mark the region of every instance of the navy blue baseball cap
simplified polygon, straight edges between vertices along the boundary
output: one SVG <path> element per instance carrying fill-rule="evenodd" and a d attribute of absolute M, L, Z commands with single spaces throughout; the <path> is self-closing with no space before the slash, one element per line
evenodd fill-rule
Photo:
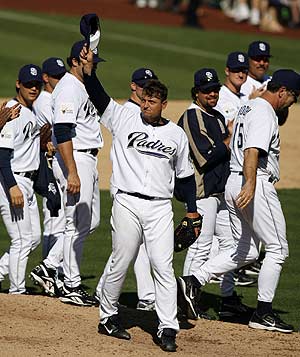
<path fill-rule="evenodd" d="M 63 74 L 67 71 L 64 63 L 62 59 L 60 58 L 53 57 L 46 59 L 42 64 L 42 72 L 47 74 L 50 76 L 62 75 Z"/>
<path fill-rule="evenodd" d="M 255 41 L 251 43 L 250 44 L 248 48 L 248 55 L 250 58 L 253 57 L 261 56 L 268 57 L 272 57 L 270 53 L 270 46 L 267 42 L 261 41 Z"/>
<path fill-rule="evenodd" d="M 69 60 L 71 60 L 73 58 L 79 59 L 80 55 L 80 53 L 82 49 L 86 43 L 85 39 L 74 43 L 71 49 L 70 56 L 69 55 Z M 99 57 L 98 54 L 94 54 L 93 59 L 93 61 L 94 63 L 105 62 L 105 60 Z"/>
<path fill-rule="evenodd" d="M 221 86 L 217 73 L 214 69 L 210 68 L 205 68 L 198 70 L 194 75 L 194 86 L 197 87 L 201 90 L 207 90 L 211 88 L 220 88 Z"/>
<path fill-rule="evenodd" d="M 272 78 L 270 82 L 278 84 L 287 88 L 288 89 L 294 91 L 298 96 L 300 93 L 300 75 L 293 70 L 289 69 L 282 69 L 275 71 L 272 76 Z"/>
<path fill-rule="evenodd" d="M 158 78 L 155 73 L 151 69 L 147 68 L 139 68 L 132 73 L 132 79 L 131 77 L 132 82 L 136 83 L 138 86 L 143 87 L 147 82 L 148 81 L 152 79 L 156 79 L 157 80 Z"/>
<path fill-rule="evenodd" d="M 36 65 L 32 64 L 27 64 L 29 65 L 25 65 L 19 70 L 18 79 L 21 83 L 27 83 L 32 81 L 43 82 L 42 77 L 42 72 L 40 67 Z"/>
<path fill-rule="evenodd" d="M 243 69 L 247 69 L 249 68 L 249 64 L 248 55 L 243 52 L 240 52 L 236 51 L 238 52 L 233 52 L 228 55 L 226 65 L 229 69 L 230 70 Z"/>
<path fill-rule="evenodd" d="M 80 30 L 81 34 L 85 37 L 85 41 L 90 47 L 90 36 L 95 34 L 99 29 L 100 32 L 100 23 L 97 14 L 94 13 L 83 15 L 80 21 Z"/>

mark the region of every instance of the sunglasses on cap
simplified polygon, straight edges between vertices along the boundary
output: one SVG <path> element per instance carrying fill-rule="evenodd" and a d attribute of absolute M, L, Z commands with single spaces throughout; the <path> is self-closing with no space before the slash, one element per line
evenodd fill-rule
<path fill-rule="evenodd" d="M 265 62 L 269 62 L 270 58 L 267 56 L 252 56 L 254 57 L 249 57 L 254 61 L 258 62 L 262 61 Z"/>
<path fill-rule="evenodd" d="M 238 73 L 242 72 L 243 73 L 248 74 L 248 69 L 246 68 L 238 68 L 230 69 L 229 67 L 229 71 L 233 73 Z"/>
<path fill-rule="evenodd" d="M 219 92 L 221 87 L 218 85 L 219 86 L 211 87 L 210 87 L 206 89 L 202 89 L 198 88 L 199 91 L 204 94 L 209 94 L 213 92 Z"/>
<path fill-rule="evenodd" d="M 21 82 L 24 87 L 27 88 L 34 88 L 32 87 L 41 88 L 42 86 L 42 82 L 36 81 L 28 81 L 30 82 L 23 83 Z"/>

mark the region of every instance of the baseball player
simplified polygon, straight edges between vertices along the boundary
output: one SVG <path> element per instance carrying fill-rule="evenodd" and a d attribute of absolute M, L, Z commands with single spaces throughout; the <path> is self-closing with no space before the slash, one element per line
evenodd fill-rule
<path fill-rule="evenodd" d="M 212 274 L 218 275 L 244 265 L 255 260 L 258 255 L 259 242 L 263 243 L 266 254 L 259 274 L 257 307 L 249 323 L 249 327 L 289 333 L 293 331 L 293 327 L 283 322 L 279 316 L 273 312 L 272 303 L 278 283 L 282 266 L 288 254 L 288 244 L 286 238 L 286 228 L 284 216 L 281 207 L 274 185 L 279 179 L 279 165 L 280 143 L 278 121 L 275 110 L 290 106 L 297 101 L 300 91 L 300 75 L 292 70 L 283 69 L 275 72 L 272 78 L 268 83 L 266 92 L 260 97 L 247 102 L 241 107 L 235 120 L 231 145 L 232 152 L 230 166 L 231 172 L 226 185 L 225 197 L 230 216 L 232 231 L 237 246 L 231 251 L 222 253 L 209 260 L 196 272 L 191 275 L 180 278 L 182 291 L 188 304 L 194 306 L 193 295 L 196 290 L 208 282 Z"/>
<path fill-rule="evenodd" d="M 35 267 L 30 274 L 31 279 L 42 287 L 45 293 L 51 296 L 57 296 L 60 283 L 57 272 L 57 267 L 60 266 L 63 258 L 63 239 L 66 222 L 65 221 L 64 209 L 59 209 L 57 217 L 51 217 L 50 211 L 47 207 L 47 199 L 43 198 L 44 229 L 43 232 L 43 262 Z M 53 116 L 51 100 L 53 98 L 51 94 L 59 81 L 66 74 L 66 69 L 62 58 L 50 57 L 43 62 L 42 67 L 42 74 L 44 85 L 44 89 L 34 103 L 33 109 L 37 118 L 38 127 L 42 127 L 46 123 L 53 125 Z M 50 166 L 55 152 L 52 142 L 48 142 L 48 148 L 47 159 Z M 57 189 L 61 190 L 59 184 Z M 63 207 L 63 201 L 60 206 Z M 62 194 L 60 190 L 61 199 Z"/>
<path fill-rule="evenodd" d="M 100 202 L 98 181 L 97 158 L 98 150 L 102 147 L 103 143 L 97 111 L 91 102 L 83 84 L 82 64 L 79 58 L 79 54 L 85 42 L 79 41 L 72 46 L 70 55 L 67 60 L 70 67 L 70 72 L 65 74 L 56 86 L 52 93 L 52 99 L 54 134 L 57 147 L 57 152 L 53 160 L 53 170 L 56 178 L 60 185 L 63 196 L 66 224 L 64 232 L 63 261 L 64 283 L 60 298 L 62 302 L 73 304 L 90 306 L 96 303 L 95 299 L 88 294 L 81 285 L 80 264 L 84 240 L 100 223 Z M 94 54 L 93 64 L 94 68 L 101 59 Z"/>
<path fill-rule="evenodd" d="M 232 52 L 228 55 L 226 64 L 225 73 L 226 78 L 224 83 L 221 88 L 219 94 L 219 98 L 215 109 L 219 111 L 224 117 L 226 123 L 234 119 L 242 103 L 246 101 L 248 98 L 241 90 L 242 85 L 246 82 L 249 68 L 249 62 L 247 54 L 237 51 L 236 52 Z"/>
<path fill-rule="evenodd" d="M 18 102 L 21 106 L 20 115 L 18 119 L 6 123 L 2 129 L 0 139 L 0 207 L 3 220 L 11 240 L 9 252 L 4 254 L 0 261 L 0 280 L 2 280 L 5 274 L 9 273 L 10 284 L 9 293 L 14 294 L 26 294 L 25 281 L 25 272 L 29 253 L 37 247 L 40 242 L 41 235 L 38 206 L 33 189 L 33 181 L 35 173 L 39 166 L 39 152 L 40 148 L 39 133 L 36 118 L 32 111 L 32 105 L 40 93 L 42 82 L 41 70 L 37 65 L 30 64 L 21 67 L 16 84 L 17 96 L 7 103 L 7 107 L 14 107 Z"/>
<path fill-rule="evenodd" d="M 248 48 L 249 64 L 249 69 L 248 76 L 246 81 L 241 88 L 241 92 L 246 95 L 250 99 L 252 99 L 262 95 L 266 89 L 267 82 L 270 80 L 270 76 L 266 75 L 269 68 L 269 61 L 271 56 L 270 51 L 270 47 L 269 43 L 262 41 L 255 41 L 250 43 Z"/>
<path fill-rule="evenodd" d="M 141 113 L 136 113 L 117 103 L 107 95 L 95 74 L 91 70 L 91 51 L 87 52 L 83 49 L 81 55 L 87 58 L 84 65 L 84 82 L 91 99 L 101 115 L 101 122 L 112 132 L 114 144 L 111 155 L 113 167 L 112 184 L 118 189 L 113 202 L 111 222 L 112 226 L 112 261 L 103 286 L 100 310 L 99 332 L 118 338 L 129 340 L 131 337 L 119 321 L 118 308 L 118 301 L 129 264 L 136 257 L 141 243 L 143 242 L 149 257 L 154 277 L 155 291 L 155 308 L 159 319 L 158 334 L 161 348 L 166 351 L 176 351 L 175 337 L 179 329 L 176 301 L 177 288 L 172 265 L 174 244 L 174 230 L 171 200 L 173 193 L 175 175 L 182 181 L 182 185 L 188 204 L 188 217 L 199 219 L 195 203 L 195 190 L 194 171 L 189 158 L 188 142 L 184 131 L 170 121 L 161 117 L 161 113 L 167 104 L 167 88 L 157 80 L 148 81 L 143 90 L 141 108 Z"/>
<path fill-rule="evenodd" d="M 180 118 L 178 123 L 184 130 L 188 136 L 191 154 L 196 174 L 197 198 L 197 209 L 203 220 L 201 233 L 196 242 L 189 247 L 184 264 L 183 275 L 190 275 L 199 270 L 209 257 L 214 234 L 219 241 L 219 251 L 228 251 L 234 244 L 230 226 L 229 216 L 224 197 L 225 186 L 229 173 L 230 152 L 229 148 L 232 126 L 231 120 L 226 127 L 224 118 L 221 113 L 213 109 L 217 103 L 221 86 L 216 71 L 211 68 L 204 68 L 197 71 L 194 75 L 194 86 L 191 91 L 193 102 Z M 224 300 L 230 300 L 230 313 L 239 314 L 246 312 L 246 308 L 234 292 L 234 285 L 233 274 L 229 273 L 224 278 L 221 285 L 222 296 Z M 206 314 L 197 303 L 196 310 L 190 310 L 185 303 L 180 305 L 181 309 L 189 318 L 209 318 Z"/>
<path fill-rule="evenodd" d="M 137 309 L 141 310 L 150 311 L 155 310 L 155 290 L 153 278 L 151 272 L 151 265 L 144 244 L 141 244 L 137 257 L 134 264 L 134 268 L 137 284 L 137 290 L 138 298 Z M 128 108 L 136 113 L 140 113 L 140 106 L 142 98 L 142 93 L 144 85 L 151 79 L 157 79 L 156 75 L 150 68 L 139 68 L 132 73 L 131 80 L 131 94 L 129 99 L 124 103 L 124 107 Z M 108 269 L 111 261 L 111 256 L 108 260 L 107 264 L 97 286 L 96 295 L 101 301 L 101 292 L 107 269 Z M 114 196 L 117 192 L 117 188 L 111 186 L 111 194 Z"/>
<path fill-rule="evenodd" d="M 247 75 L 249 67 L 249 63 L 247 54 L 236 51 L 238 52 L 233 52 L 228 55 L 226 64 L 225 73 L 226 76 L 225 81 L 220 90 L 219 94 L 219 98 L 215 109 L 223 114 L 226 123 L 230 120 L 234 119 L 240 107 L 248 98 L 245 94 L 241 92 L 241 87 L 247 79 Z M 250 285 L 256 282 L 256 279 L 251 276 L 246 274 L 244 268 L 235 271 L 234 274 L 235 286 L 245 286 Z M 252 274 L 253 267 L 249 266 L 248 268 Z M 220 314 L 224 309 L 224 304 L 222 304 Z M 222 279 L 221 276 L 220 278 L 216 278 L 219 283 Z"/>

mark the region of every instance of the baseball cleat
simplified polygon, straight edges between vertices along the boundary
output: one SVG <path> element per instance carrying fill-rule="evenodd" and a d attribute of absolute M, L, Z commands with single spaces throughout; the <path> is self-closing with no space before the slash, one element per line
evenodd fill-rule
<path fill-rule="evenodd" d="M 176 352 L 177 346 L 175 341 L 176 339 L 176 332 L 174 329 L 168 328 L 164 328 L 160 338 L 159 339 L 159 344 L 162 350 L 166 351 L 167 352 Z"/>
<path fill-rule="evenodd" d="M 234 278 L 235 286 L 249 286 L 256 283 L 258 279 L 248 276 L 243 269 L 239 269 L 241 270 L 236 270 L 234 273 Z"/>
<path fill-rule="evenodd" d="M 280 317 L 272 311 L 272 312 L 262 315 L 264 316 L 259 316 L 256 311 L 255 311 L 251 318 L 251 319 L 248 325 L 251 328 L 255 329 L 259 329 L 271 331 L 276 331 L 284 333 L 292 333 L 294 329 L 292 325 L 289 325 L 282 321 Z"/>
<path fill-rule="evenodd" d="M 49 296 L 53 297 L 57 296 L 58 292 L 58 289 L 56 285 L 57 275 L 57 270 L 53 269 L 48 268 L 42 261 L 42 263 L 36 266 L 31 272 L 29 276 L 32 281 L 33 281 L 35 285 L 39 285 L 44 291 Z"/>
<path fill-rule="evenodd" d="M 193 276 L 192 275 L 188 276 L 178 277 L 177 281 L 178 285 L 178 293 L 180 294 L 178 298 L 178 303 L 181 310 L 187 317 L 192 319 L 196 319 L 198 318 L 197 309 L 197 304 L 196 299 L 198 295 L 199 291 L 199 288 L 195 285 L 193 283 Z"/>
<path fill-rule="evenodd" d="M 253 310 L 247 306 L 243 304 L 241 300 L 241 296 L 238 296 L 235 291 L 234 293 L 233 291 L 233 295 L 228 297 L 223 297 L 222 300 L 220 310 L 218 314 L 219 314 L 220 318 L 229 317 L 237 317 L 250 315 Z"/>
<path fill-rule="evenodd" d="M 137 307 L 135 307 L 139 310 L 148 311 L 155 311 L 155 301 L 147 300 L 139 300 L 137 304 Z"/>
<path fill-rule="evenodd" d="M 93 306 L 98 304 L 98 303 L 95 298 L 91 296 L 85 291 L 81 285 L 77 287 L 72 288 L 68 287 L 64 284 L 61 290 L 61 295 L 59 298 L 61 302 L 66 303 L 82 306 Z"/>
<path fill-rule="evenodd" d="M 249 265 L 243 267 L 245 274 L 253 276 L 258 276 L 262 265 L 259 261 L 255 261 L 255 262 Z"/>
<path fill-rule="evenodd" d="M 121 324 L 120 320 L 118 315 L 113 315 L 108 318 L 105 324 L 99 323 L 98 328 L 98 332 L 101 334 L 106 334 L 106 335 L 121 339 L 130 340 L 131 338 L 130 334 L 129 334 Z"/>

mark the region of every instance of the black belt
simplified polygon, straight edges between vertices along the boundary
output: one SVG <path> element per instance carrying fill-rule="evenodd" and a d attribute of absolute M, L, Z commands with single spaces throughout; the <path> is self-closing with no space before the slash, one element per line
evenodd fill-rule
<path fill-rule="evenodd" d="M 268 179 L 268 183 L 269 182 L 273 184 L 276 183 L 276 179 L 271 177 L 269 177 Z M 243 175 L 243 172 L 237 171 L 232 171 L 232 173 L 235 173 L 239 175 Z"/>
<path fill-rule="evenodd" d="M 28 178 L 32 180 L 34 180 L 35 177 L 37 172 L 35 169 L 34 171 L 22 172 L 14 172 L 14 174 L 24 177 Z"/>
<path fill-rule="evenodd" d="M 96 148 L 92 148 L 94 149 L 80 149 L 75 151 L 87 153 L 93 155 L 95 158 L 97 155 L 99 150 Z"/>
<path fill-rule="evenodd" d="M 117 193 L 124 193 L 128 195 L 132 196 L 146 200 L 160 200 L 164 198 L 162 198 L 154 197 L 141 194 L 137 192 L 128 192 L 120 190 L 119 189 Z"/>

